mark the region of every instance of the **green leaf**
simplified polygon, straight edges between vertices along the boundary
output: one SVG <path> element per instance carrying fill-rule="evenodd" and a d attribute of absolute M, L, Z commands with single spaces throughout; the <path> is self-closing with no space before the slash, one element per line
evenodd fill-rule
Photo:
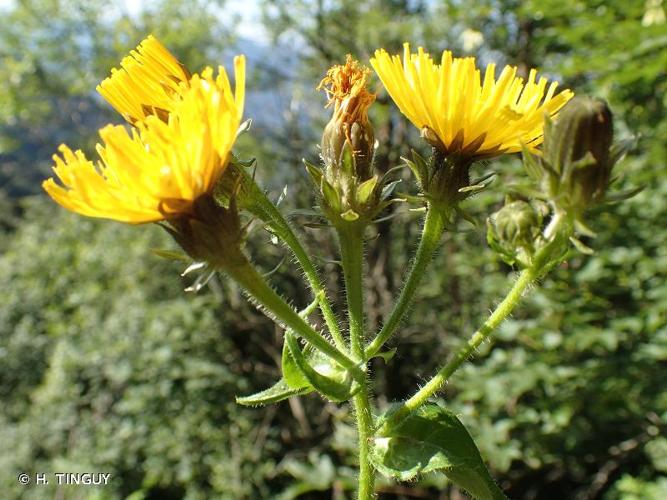
<path fill-rule="evenodd" d="M 312 388 L 308 380 L 299 369 L 290 353 L 286 339 L 283 344 L 281 366 L 283 377 L 288 386 L 294 389 Z M 324 291 L 320 291 L 312 302 L 306 308 L 299 312 L 300 316 L 305 319 L 317 308 L 324 295 Z M 313 350 L 309 344 L 306 348 L 307 355 L 311 359 L 315 356 L 322 354 Z M 286 335 L 293 334 L 291 330 L 287 330 Z"/>
<path fill-rule="evenodd" d="M 415 151 L 416 150 L 411 150 L 412 156 L 412 160 L 402 157 L 404 161 L 412 171 L 421 186 L 423 187 L 427 181 L 428 177 L 428 168 L 426 160 Z"/>
<path fill-rule="evenodd" d="M 242 160 L 235 155 L 231 155 L 230 161 L 230 165 L 233 165 L 241 167 L 244 169 L 250 169 L 256 165 L 256 158 L 252 158 L 247 160 Z M 251 121 L 252 120 L 248 120 L 241 125 L 242 126 L 247 124 L 249 126 Z"/>
<path fill-rule="evenodd" d="M 311 387 L 330 400 L 336 402 L 348 401 L 360 389 L 360 384 L 354 380 L 350 373 L 334 364 L 334 362 L 314 351 L 309 360 L 301 350 L 296 335 L 288 330 L 285 335 L 285 343 L 288 347 L 290 356 Z"/>
<path fill-rule="evenodd" d="M 570 237 L 569 239 L 577 250 L 583 254 L 588 255 L 593 255 L 594 253 L 593 249 L 592 249 L 586 245 L 578 239 L 574 237 Z"/>
<path fill-rule="evenodd" d="M 357 201 L 359 204 L 363 204 L 369 201 L 374 191 L 378 181 L 378 176 L 376 175 L 365 181 L 357 187 Z"/>
<path fill-rule="evenodd" d="M 610 153 L 609 161 L 611 165 L 614 165 L 623 159 L 629 151 L 635 147 L 637 141 L 637 137 L 633 137 L 624 139 L 612 145 Z"/>
<path fill-rule="evenodd" d="M 340 210 L 341 204 L 341 200 L 339 195 L 336 189 L 323 177 L 321 180 L 321 191 L 322 195 L 328 206 L 337 211 Z"/>
<path fill-rule="evenodd" d="M 587 151 L 583 157 L 571 163 L 571 170 L 581 170 L 586 169 L 597 164 L 597 160 L 590 151 Z"/>
<path fill-rule="evenodd" d="M 597 236 L 595 232 L 590 228 L 582 221 L 580 220 L 575 220 L 574 225 L 575 229 L 578 233 L 591 238 L 595 238 Z"/>
<path fill-rule="evenodd" d="M 606 195 L 604 201 L 610 203 L 615 203 L 627 200 L 635 196 L 639 193 L 644 190 L 644 186 L 634 188 Z"/>
<path fill-rule="evenodd" d="M 457 215 L 461 217 L 466 221 L 476 228 L 477 226 L 478 228 L 478 223 L 477 221 L 474 217 L 464 210 L 460 209 L 459 207 L 455 207 L 455 211 Z"/>
<path fill-rule="evenodd" d="M 507 498 L 495 483 L 488 472 L 473 440 L 463 425 L 452 412 L 436 404 L 426 404 L 418 409 L 399 425 L 390 427 L 380 436 L 375 436 L 371 456 L 374 465 L 384 475 L 403 481 L 410 480 L 421 474 L 438 471 L 444 472 L 453 483 L 469 492 L 477 500 L 503 500 Z"/>
<path fill-rule="evenodd" d="M 240 125 L 238 129 L 237 128 L 237 133 L 236 135 L 237 137 L 242 134 L 250 130 L 252 123 L 252 119 L 248 119 L 241 123 Z"/>
<path fill-rule="evenodd" d="M 310 383 L 296 363 L 293 356 L 290 354 L 290 350 L 288 346 L 287 337 L 291 332 L 287 331 L 283 346 L 281 364 L 283 379 L 290 388 L 295 389 L 312 388 Z M 312 354 L 312 351 L 309 345 L 306 349 L 306 355 Z"/>
<path fill-rule="evenodd" d="M 343 147 L 341 155 L 341 161 L 342 171 L 349 176 L 353 176 L 356 170 L 355 165 L 355 161 L 353 149 L 350 143 L 346 141 Z"/>
<path fill-rule="evenodd" d="M 378 184 L 383 185 L 383 186 L 387 184 L 388 180 L 393 174 L 395 172 L 400 171 L 404 169 L 406 165 L 401 164 L 390 168 L 383 174 Z M 405 160 L 405 158 L 401 159 L 407 162 L 409 160 Z"/>
<path fill-rule="evenodd" d="M 313 391 L 311 388 L 307 388 L 295 389 L 291 388 L 283 378 L 279 380 L 276 384 L 265 390 L 249 396 L 240 397 L 236 397 L 236 402 L 241 405 L 248 406 L 261 406 L 276 403 L 295 396 L 306 394 Z"/>
<path fill-rule="evenodd" d="M 472 185 L 482 184 L 487 185 L 494 180 L 492 179 L 498 174 L 494 171 L 490 171 L 475 179 L 471 181 L 471 185 Z"/>
<path fill-rule="evenodd" d="M 392 181 L 385 185 L 382 190 L 380 197 L 382 200 L 386 199 L 391 195 L 398 184 L 402 182 L 402 179 L 398 179 L 393 181 Z"/>
<path fill-rule="evenodd" d="M 323 175 L 322 169 L 314 164 L 303 158 L 303 162 L 309 175 L 315 184 L 316 186 L 320 186 Z"/>
<path fill-rule="evenodd" d="M 481 190 L 485 188 L 486 184 L 476 184 L 474 185 L 469 185 L 458 189 L 458 192 L 461 193 L 476 192 Z"/>

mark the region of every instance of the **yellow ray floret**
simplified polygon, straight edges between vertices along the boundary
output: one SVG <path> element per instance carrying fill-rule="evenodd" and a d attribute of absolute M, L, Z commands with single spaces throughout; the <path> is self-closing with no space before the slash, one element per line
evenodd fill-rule
<path fill-rule="evenodd" d="M 330 68 L 316 89 L 325 91 L 329 100 L 327 107 L 334 103 L 334 120 L 350 123 L 359 122 L 365 123 L 367 119 L 367 110 L 377 97 L 366 89 L 370 70 L 360 64 L 348 54 L 344 65 L 336 65 Z"/>
<path fill-rule="evenodd" d="M 232 94 L 228 78 L 222 67 L 215 79 L 210 68 L 191 78 L 189 88 L 175 104 L 166 122 L 157 116 L 149 116 L 129 132 L 125 126 L 107 126 L 100 131 L 102 143 L 96 147 L 101 160 L 95 164 L 87 159 L 81 151 L 74 152 L 64 145 L 60 146 L 61 156 L 54 154 L 54 171 L 60 183 L 51 178 L 43 182 L 43 187 L 54 200 L 64 207 L 80 214 L 132 223 L 152 222 L 190 213 L 194 200 L 206 193 L 210 193 L 224 170 L 242 117 L 244 101 L 244 60 L 242 56 L 235 59 L 236 77 L 236 93 Z"/>
<path fill-rule="evenodd" d="M 98 91 L 130 124 L 140 121 L 155 113 L 165 119 L 167 114 L 173 108 L 174 100 L 179 98 L 187 87 L 190 79 L 190 72 L 152 35 L 145 38 L 131 54 L 121 60 L 120 69 L 112 68 L 111 75 L 97 86 Z"/>
<path fill-rule="evenodd" d="M 505 66 L 496 80 L 494 63 L 486 67 L 483 80 L 473 58 L 453 58 L 451 52 L 444 51 L 439 65 L 420 47 L 415 55 L 405 43 L 403 62 L 398 55 L 392 56 L 382 49 L 376 51 L 371 63 L 391 97 L 404 115 L 419 129 L 426 127 L 437 136 L 438 145 L 448 153 L 478 157 L 488 157 L 503 153 L 520 151 L 522 146 L 533 148 L 542 142 L 544 114 L 553 116 L 574 94 L 569 89 L 556 94 L 557 82 L 547 85 L 547 79 L 542 77 L 536 82 L 537 70 L 531 70 L 526 82 L 516 75 L 517 67 Z"/>

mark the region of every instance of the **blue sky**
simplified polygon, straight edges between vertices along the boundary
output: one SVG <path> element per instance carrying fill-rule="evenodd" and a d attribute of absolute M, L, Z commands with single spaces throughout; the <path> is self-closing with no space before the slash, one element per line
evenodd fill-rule
<path fill-rule="evenodd" d="M 260 26 L 262 25 L 258 22 L 260 15 L 260 9 L 258 0 L 227 0 L 224 7 L 225 14 L 231 14 L 239 17 L 239 22 L 236 27 L 239 35 L 243 37 L 251 38 L 257 41 L 264 41 L 268 38 L 265 31 Z M 144 0 L 117 0 L 109 2 L 110 6 L 118 5 L 122 7 L 124 12 L 129 12 L 131 15 L 140 12 L 145 5 L 152 2 Z M 17 0 L 0 0 L 0 9 L 8 8 L 14 5 Z"/>

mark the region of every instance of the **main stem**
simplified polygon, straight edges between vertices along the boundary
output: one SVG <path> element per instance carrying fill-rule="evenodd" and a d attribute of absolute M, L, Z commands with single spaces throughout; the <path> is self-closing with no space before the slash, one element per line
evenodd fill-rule
<path fill-rule="evenodd" d="M 351 349 L 354 357 L 365 364 L 367 359 L 364 355 L 363 279 L 363 265 L 364 243 L 363 239 L 364 225 L 349 224 L 351 225 L 337 229 L 341 248 L 341 258 L 344 276 L 349 318 L 350 339 Z M 367 378 L 365 378 L 358 393 L 354 396 L 353 401 L 358 431 L 359 469 L 358 500 L 368 500 L 374 498 L 374 489 L 375 473 L 370 460 L 370 442 L 373 430 L 373 422 Z"/>
<path fill-rule="evenodd" d="M 247 291 L 249 295 L 287 327 L 291 329 L 299 336 L 303 338 L 314 347 L 336 361 L 344 367 L 352 370 L 358 376 L 362 375 L 356 363 L 330 343 L 316 331 L 289 305 L 272 289 L 261 274 L 243 257 L 242 260 L 231 265 L 224 265 L 223 269 Z"/>
<path fill-rule="evenodd" d="M 363 312 L 363 254 L 364 250 L 363 233 L 363 226 L 350 223 L 350 227 L 339 228 L 338 233 L 341 250 L 341 261 L 344 275 L 349 321 L 350 341 L 352 353 L 359 361 L 363 360 L 364 321 Z"/>
<path fill-rule="evenodd" d="M 414 300 L 415 293 L 438 246 L 445 227 L 445 215 L 443 210 L 429 205 L 426 215 L 420 243 L 407 279 L 393 310 L 376 337 L 366 348 L 366 357 L 370 358 L 376 354 L 394 333 Z"/>
<path fill-rule="evenodd" d="M 359 469 L 358 500 L 369 500 L 375 497 L 374 492 L 375 472 L 370 460 L 370 449 L 373 430 L 373 420 L 367 384 L 365 382 L 358 393 L 354 396 L 353 401 L 357 422 L 359 444 L 358 448 L 359 452 Z"/>
<path fill-rule="evenodd" d="M 519 303 L 524 291 L 538 277 L 538 272 L 531 267 L 523 271 L 507 295 L 497 307 L 479 330 L 475 332 L 464 347 L 460 349 L 450 361 L 441 368 L 433 378 L 402 405 L 390 418 L 380 432 L 386 429 L 388 422 L 396 426 L 402 421 L 413 411 L 422 405 L 432 396 L 441 389 L 448 379 L 492 333 L 513 310 Z"/>

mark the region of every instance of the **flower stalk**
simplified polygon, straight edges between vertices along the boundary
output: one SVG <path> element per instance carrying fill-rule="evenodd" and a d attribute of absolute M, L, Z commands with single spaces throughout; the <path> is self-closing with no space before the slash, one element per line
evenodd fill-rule
<path fill-rule="evenodd" d="M 321 278 L 313 262 L 296 233 L 276 205 L 272 203 L 250 175 L 245 171 L 245 167 L 233 161 L 222 181 L 218 193 L 226 202 L 232 195 L 236 198 L 241 208 L 247 210 L 261 219 L 276 236 L 281 241 L 290 249 L 302 269 L 314 296 L 318 299 L 319 307 L 330 334 L 339 350 L 346 352 L 345 342 Z"/>
<path fill-rule="evenodd" d="M 445 213 L 441 208 L 428 205 L 420 242 L 409 273 L 398 299 L 389 317 L 375 338 L 366 346 L 365 355 L 368 360 L 376 355 L 395 332 L 412 304 L 416 293 L 437 248 L 445 228 Z"/>
<path fill-rule="evenodd" d="M 364 238 L 365 224 L 352 222 L 337 227 L 337 231 L 341 250 L 341 260 L 344 276 L 349 322 L 350 342 L 352 353 L 356 359 L 362 362 L 366 369 L 367 359 L 364 352 L 363 272 Z M 353 401 L 358 433 L 358 453 L 359 463 L 358 500 L 368 500 L 374 498 L 374 491 L 375 471 L 370 459 L 370 450 L 373 427 L 373 421 L 367 377 L 366 375 L 358 393 L 354 396 Z"/>
<path fill-rule="evenodd" d="M 449 378 L 476 350 L 495 330 L 507 317 L 519 303 L 525 290 L 536 278 L 538 274 L 535 269 L 526 269 L 521 274 L 507 295 L 480 328 L 472 336 L 469 340 L 426 384 L 407 400 L 395 411 L 378 431 L 380 435 L 391 425 L 399 425 L 409 415 L 424 404 L 443 387 Z"/>
<path fill-rule="evenodd" d="M 524 269 L 507 294 L 484 323 L 470 338 L 430 380 L 411 397 L 404 402 L 391 414 L 378 431 L 380 435 L 390 427 L 399 425 L 413 412 L 422 406 L 444 386 L 451 376 L 491 335 L 519 304 L 527 288 L 560 261 L 562 256 L 561 246 L 571 236 L 573 228 L 571 222 L 567 217 L 560 215 L 554 217 L 545 230 L 545 238 L 548 234 L 548 241 L 537 253 L 531 266 Z"/>
<path fill-rule="evenodd" d="M 314 295 L 319 298 L 318 301 L 321 312 L 328 329 L 335 343 L 337 348 L 346 352 L 345 340 L 340 330 L 338 322 L 319 274 L 303 245 L 289 224 L 282 216 L 275 206 L 272 205 L 276 213 L 276 217 L 271 227 L 276 235 L 293 253 L 302 269 Z"/>
<path fill-rule="evenodd" d="M 343 353 L 330 343 L 310 325 L 270 287 L 264 278 L 247 259 L 242 264 L 237 262 L 232 266 L 221 265 L 221 269 L 228 274 L 244 288 L 248 295 L 287 328 L 291 329 L 315 348 L 337 362 L 343 367 L 352 371 L 358 376 L 363 375 L 356 362 Z"/>

